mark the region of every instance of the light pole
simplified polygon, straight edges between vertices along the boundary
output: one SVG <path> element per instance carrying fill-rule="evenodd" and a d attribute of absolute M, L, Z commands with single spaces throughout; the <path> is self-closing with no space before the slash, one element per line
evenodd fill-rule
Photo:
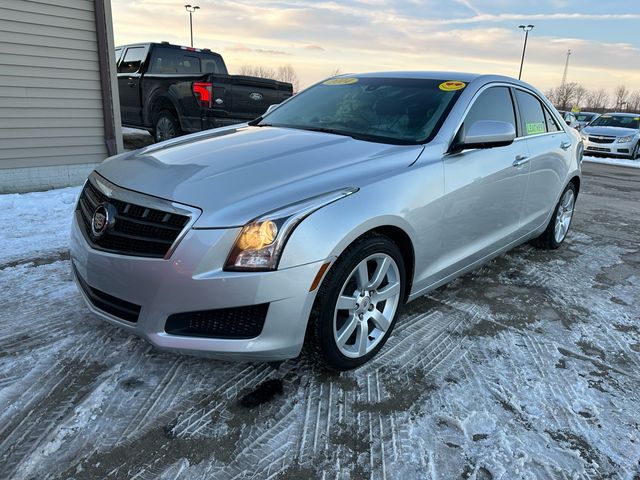
<path fill-rule="evenodd" d="M 194 6 L 188 4 L 184 6 L 186 7 L 185 8 L 189 13 L 190 27 L 190 31 L 191 47 L 193 47 L 193 28 L 192 15 L 196 10 L 200 8 L 198 5 Z"/>
<path fill-rule="evenodd" d="M 520 80 L 521 78 L 522 71 L 525 54 L 527 42 L 528 34 L 534 27 L 534 25 L 519 25 L 518 29 L 519 28 L 521 29 L 525 32 L 525 36 L 523 48 L 519 75 L 518 79 Z"/>

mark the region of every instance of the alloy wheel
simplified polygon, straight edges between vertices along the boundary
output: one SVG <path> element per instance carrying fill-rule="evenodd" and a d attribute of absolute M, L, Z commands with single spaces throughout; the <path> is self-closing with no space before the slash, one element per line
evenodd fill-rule
<path fill-rule="evenodd" d="M 360 358 L 370 353 L 386 335 L 390 328 L 400 302 L 401 286 L 401 280 L 398 266 L 392 257 L 383 253 L 378 253 L 369 256 L 360 262 L 347 278 L 341 289 L 336 303 L 333 322 L 334 339 L 340 352 L 348 358 Z"/>
<path fill-rule="evenodd" d="M 554 236 L 556 243 L 561 243 L 566 236 L 570 225 L 574 209 L 575 197 L 573 190 L 568 189 L 563 196 L 557 210 L 555 222 Z"/>
<path fill-rule="evenodd" d="M 156 127 L 156 140 L 159 141 L 167 140 L 175 137 L 177 132 L 173 123 L 170 119 L 163 115 L 158 121 Z"/>

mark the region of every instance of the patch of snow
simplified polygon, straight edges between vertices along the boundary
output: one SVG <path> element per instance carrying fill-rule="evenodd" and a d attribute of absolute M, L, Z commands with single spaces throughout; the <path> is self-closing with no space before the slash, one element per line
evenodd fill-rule
<path fill-rule="evenodd" d="M 33 192 L 21 194 L 8 194 L 0 195 L 0 244 L 2 248 L 0 252 L 0 266 L 17 260 L 43 257 L 64 252 L 68 249 L 68 242 L 73 212 L 81 187 L 69 187 L 41 192 Z"/>
<path fill-rule="evenodd" d="M 634 160 L 623 158 L 604 157 L 588 156 L 585 154 L 582 161 L 587 162 L 605 164 L 612 165 L 623 166 L 635 168 L 640 168 L 640 159 Z"/>
<path fill-rule="evenodd" d="M 122 127 L 122 131 L 123 135 L 150 135 L 148 131 L 147 130 L 128 127 Z"/>

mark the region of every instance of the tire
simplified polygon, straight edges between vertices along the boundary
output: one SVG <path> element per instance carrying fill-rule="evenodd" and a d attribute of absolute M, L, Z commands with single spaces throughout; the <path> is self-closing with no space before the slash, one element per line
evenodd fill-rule
<path fill-rule="evenodd" d="M 385 236 L 374 234 L 358 239 L 338 258 L 325 277 L 314 303 L 307 330 L 306 343 L 307 350 L 315 360 L 331 370 L 342 371 L 359 367 L 374 357 L 387 341 L 400 314 L 405 294 L 406 282 L 406 270 L 401 252 L 398 246 Z M 362 289 L 364 269 L 366 265 L 366 286 Z M 384 270 L 384 275 L 375 275 Z"/>
<path fill-rule="evenodd" d="M 162 110 L 155 116 L 154 122 L 153 135 L 155 142 L 159 142 L 180 136 L 182 132 L 181 133 L 180 125 L 173 112 L 169 110 Z"/>
<path fill-rule="evenodd" d="M 563 192 L 558 203 L 555 208 L 546 229 L 533 243 L 540 248 L 549 250 L 553 250 L 559 248 L 566 238 L 572 221 L 576 197 L 576 192 L 574 184 L 570 182 Z"/>
<path fill-rule="evenodd" d="M 633 150 L 630 157 L 631 160 L 637 160 L 640 156 L 640 140 L 639 140 Z"/>

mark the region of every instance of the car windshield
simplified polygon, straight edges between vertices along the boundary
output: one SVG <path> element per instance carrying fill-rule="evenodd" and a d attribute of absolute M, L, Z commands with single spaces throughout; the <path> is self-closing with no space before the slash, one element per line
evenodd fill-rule
<path fill-rule="evenodd" d="M 602 115 L 591 123 L 590 126 L 596 126 L 619 127 L 635 129 L 640 129 L 640 116 L 606 115 Z"/>
<path fill-rule="evenodd" d="M 316 85 L 293 97 L 284 104 L 262 118 L 256 125 L 261 126 L 267 125 L 325 132 L 349 136 L 362 140 L 394 144 L 413 144 L 426 143 L 434 137 L 465 85 L 463 82 L 442 80 L 368 77 L 336 77 Z"/>
<path fill-rule="evenodd" d="M 582 122 L 589 121 L 595 116 L 592 114 L 577 114 L 576 116 L 577 120 Z"/>

